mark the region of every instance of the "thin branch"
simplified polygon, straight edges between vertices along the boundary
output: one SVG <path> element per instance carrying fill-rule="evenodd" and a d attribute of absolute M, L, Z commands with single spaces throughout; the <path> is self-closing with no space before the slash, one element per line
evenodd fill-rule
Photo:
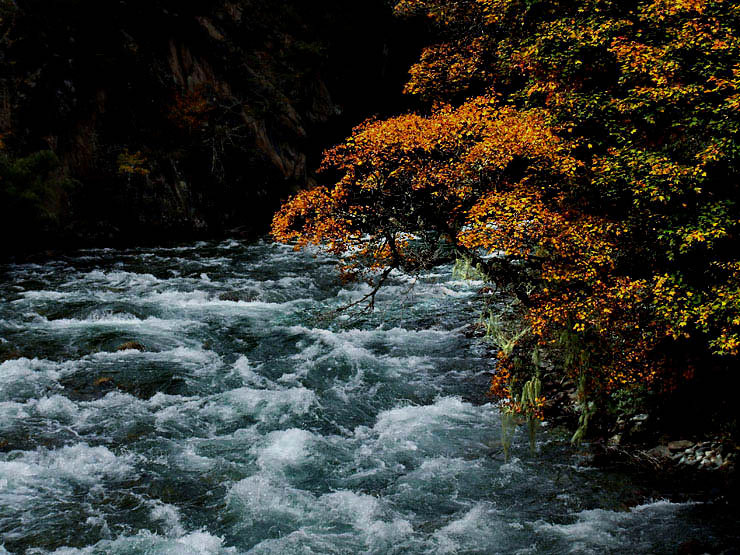
<path fill-rule="evenodd" d="M 375 304 L 375 299 L 376 295 L 387 279 L 395 266 L 390 266 L 383 272 L 371 291 L 358 300 L 338 308 L 333 311 L 334 315 L 361 304 L 369 300 L 368 304 L 364 311 L 373 311 Z"/>

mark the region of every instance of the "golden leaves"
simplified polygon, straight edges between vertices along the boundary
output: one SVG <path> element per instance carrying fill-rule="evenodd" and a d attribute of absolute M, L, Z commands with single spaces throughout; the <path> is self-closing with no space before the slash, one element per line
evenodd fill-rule
<path fill-rule="evenodd" d="M 438 98 L 445 98 L 465 92 L 475 83 L 484 82 L 488 76 L 484 58 L 484 37 L 477 37 L 470 41 L 460 41 L 453 43 L 441 44 L 425 48 L 422 53 L 420 61 L 412 66 L 409 72 L 410 78 L 404 89 L 405 93 L 433 99 Z"/>
<path fill-rule="evenodd" d="M 118 171 L 119 175 L 126 175 L 130 176 L 135 175 L 147 175 L 151 172 L 146 166 L 147 161 L 143 154 L 139 151 L 133 152 L 129 152 L 128 148 L 125 148 L 119 155 L 117 158 Z"/>
<path fill-rule="evenodd" d="M 323 245 L 343 257 L 350 271 L 414 260 L 413 237 L 433 230 L 470 255 L 487 255 L 506 262 L 529 281 L 526 315 L 537 341 L 559 348 L 563 335 L 573 340 L 587 359 L 566 364 L 571 375 L 588 375 L 589 388 L 609 391 L 641 385 L 670 384 L 670 341 L 691 341 L 702 354 L 740 355 L 740 275 L 736 260 L 740 221 L 737 204 L 738 149 L 736 137 L 740 122 L 740 37 L 737 32 L 740 5 L 724 0 L 654 0 L 633 5 L 603 0 L 545 3 L 510 0 L 400 0 L 394 9 L 401 15 L 426 15 L 441 28 L 439 43 L 425 49 L 411 71 L 406 91 L 432 102 L 428 113 L 413 113 L 360 125 L 345 142 L 327 152 L 322 166 L 340 174 L 336 185 L 300 194 L 285 205 L 272 225 L 276 238 Z M 506 396 L 505 373 L 493 389 Z M 678 375 L 692 375 L 688 363 Z"/>

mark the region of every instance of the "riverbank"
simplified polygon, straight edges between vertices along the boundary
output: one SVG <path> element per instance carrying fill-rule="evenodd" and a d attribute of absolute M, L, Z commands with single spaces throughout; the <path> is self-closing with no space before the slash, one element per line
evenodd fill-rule
<path fill-rule="evenodd" d="M 740 448 L 732 432 L 732 409 L 700 403 L 689 391 L 697 384 L 689 384 L 671 398 L 667 395 L 647 397 L 620 413 L 596 412 L 591 417 L 582 448 L 574 445 L 573 449 L 582 453 L 588 462 L 606 471 L 617 470 L 633 473 L 645 486 L 646 490 L 661 491 L 675 490 L 670 499 L 680 501 L 689 499 L 727 503 L 736 506 L 740 503 L 740 485 L 738 481 L 737 464 Z M 579 426 L 581 404 L 575 383 L 563 379 L 551 360 L 542 360 L 542 393 L 545 399 L 543 410 L 543 428 L 557 433 L 567 442 Z M 489 345 L 488 357 L 494 362 L 501 339 L 516 335 L 511 331 L 522 328 L 512 301 L 502 293 L 483 286 L 479 293 L 489 313 L 491 304 L 509 307 L 497 324 L 499 335 L 484 342 Z M 482 339 L 490 332 L 482 321 L 469 325 L 467 334 Z M 674 489 L 676 484 L 681 484 L 680 489 Z"/>
<path fill-rule="evenodd" d="M 586 438 L 595 464 L 605 468 L 613 467 L 629 469 L 642 475 L 656 484 L 683 484 L 686 489 L 685 495 L 698 495 L 703 498 L 720 497 L 732 503 L 740 503 L 740 487 L 738 483 L 737 464 L 740 448 L 734 438 L 729 433 L 722 433 L 710 427 L 702 430 L 700 425 L 682 432 L 669 422 L 677 415 L 664 411 L 659 414 L 647 412 L 629 415 L 594 418 Z M 545 386 L 545 394 L 548 399 L 544 413 L 546 421 L 568 433 L 572 434 L 578 426 L 580 411 L 575 385 L 548 380 Z"/>

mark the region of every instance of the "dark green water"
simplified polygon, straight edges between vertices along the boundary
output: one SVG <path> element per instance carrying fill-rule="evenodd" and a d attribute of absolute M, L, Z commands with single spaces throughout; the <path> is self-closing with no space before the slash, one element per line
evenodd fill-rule
<path fill-rule="evenodd" d="M 204 243 L 175 249 L 95 250 L 47 263 L 5 266 L 0 289 L 0 350 L 20 357 L 0 364 L 0 544 L 10 553 L 671 553 L 689 539 L 727 547 L 739 538 L 734 517 L 710 503 L 675 503 L 647 495 L 628 476 L 593 468 L 559 438 L 541 434 L 536 457 L 530 455 L 524 432 L 516 436 L 511 462 L 502 461 L 499 414 L 483 395 L 491 368 L 483 345 L 462 332 L 478 315 L 477 284 L 454 281 L 448 266 L 414 280 L 399 273 L 380 294 L 375 312 L 360 318 L 328 317 L 331 310 L 361 296 L 366 286 L 341 287 L 332 261 L 271 244 Z M 114 350 L 126 341 L 140 342 L 147 350 Z"/>

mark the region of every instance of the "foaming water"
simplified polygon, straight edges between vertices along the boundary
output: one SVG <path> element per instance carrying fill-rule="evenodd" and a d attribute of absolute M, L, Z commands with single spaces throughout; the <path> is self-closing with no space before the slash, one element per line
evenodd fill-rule
<path fill-rule="evenodd" d="M 479 312 L 479 284 L 453 280 L 448 266 L 414 278 L 396 272 L 378 296 L 374 313 L 334 311 L 368 292 L 367 285 L 342 286 L 331 259 L 270 244 L 202 243 L 167 249 L 91 250 L 44 264 L 6 265 L 0 288 L 0 458 L 0 553 L 62 554 L 225 553 L 674 553 L 683 542 L 698 539 L 710 545 L 728 546 L 739 541 L 733 514 L 707 503 L 673 503 L 648 496 L 629 476 L 585 467 L 562 439 L 543 433 L 535 457 L 529 454 L 527 437 L 516 435 L 511 462 L 504 462 L 499 440 L 500 416 L 484 395 L 492 363 L 483 344 L 463 333 Z"/>

